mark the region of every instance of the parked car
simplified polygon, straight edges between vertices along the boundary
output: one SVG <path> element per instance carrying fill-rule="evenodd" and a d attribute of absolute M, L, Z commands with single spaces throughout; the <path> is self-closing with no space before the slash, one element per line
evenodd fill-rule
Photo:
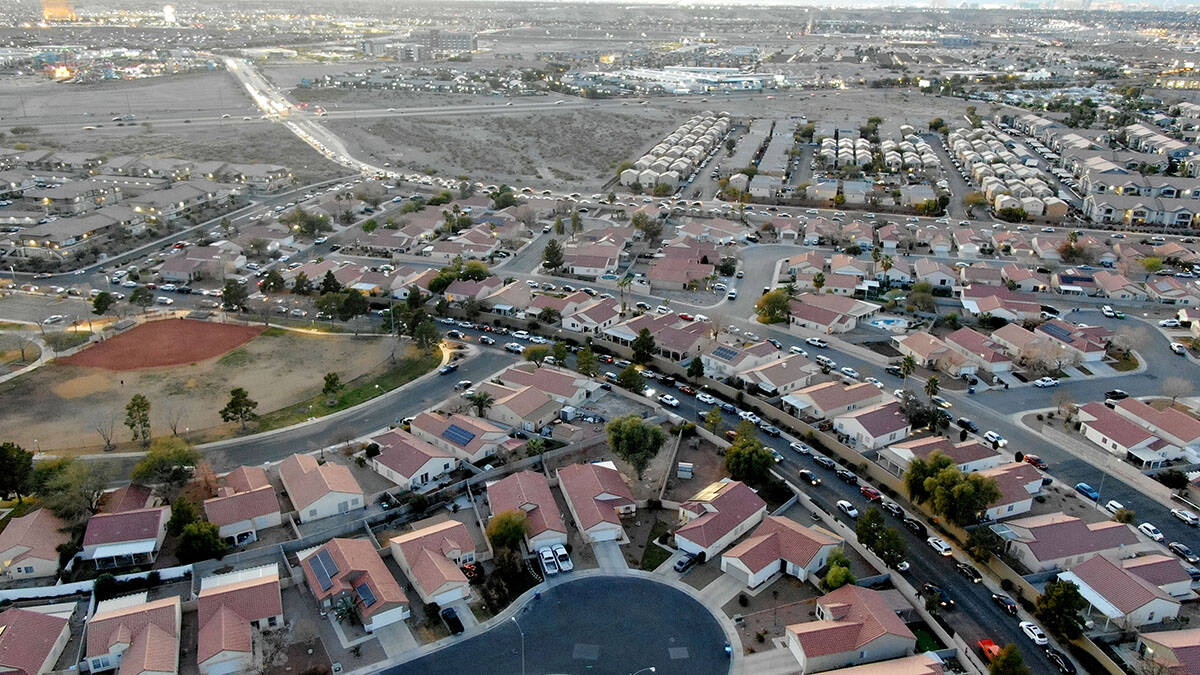
<path fill-rule="evenodd" d="M 927 544 L 933 549 L 941 555 L 948 557 L 952 555 L 952 549 L 945 541 L 940 538 L 935 536 L 927 537 Z"/>
<path fill-rule="evenodd" d="M 808 355 L 806 351 L 800 347 L 794 345 L 789 348 L 788 352 L 795 354 L 807 357 Z"/>
<path fill-rule="evenodd" d="M 981 583 L 983 578 L 976 568 L 969 564 L 964 562 L 956 562 L 955 566 L 958 572 L 973 583 Z"/>
<path fill-rule="evenodd" d="M 928 531 L 925 525 L 920 521 L 914 518 L 909 517 L 902 520 L 902 525 L 911 532 L 920 537 L 927 536 Z"/>
<path fill-rule="evenodd" d="M 860 487 L 860 493 L 870 502 L 874 502 L 882 500 L 882 493 L 874 487 L 864 485 Z"/>
<path fill-rule="evenodd" d="M 663 404 L 671 407 L 675 408 L 679 407 L 680 403 L 673 395 L 665 394 L 658 397 L 658 401 Z"/>
<path fill-rule="evenodd" d="M 1043 377 L 1035 380 L 1034 385 L 1039 388 L 1045 388 L 1058 386 L 1060 381 L 1056 378 L 1050 377 Z"/>
<path fill-rule="evenodd" d="M 552 549 L 557 561 L 559 569 L 563 572 L 568 572 L 573 570 L 573 564 L 564 545 L 560 544 L 555 544 Z"/>
<path fill-rule="evenodd" d="M 1112 389 L 1104 393 L 1105 399 L 1117 401 L 1122 400 L 1130 396 L 1128 393 L 1120 389 Z"/>
<path fill-rule="evenodd" d="M 859 513 L 854 505 L 850 502 L 846 500 L 838 500 L 836 503 L 837 508 L 841 511 L 848 517 L 852 519 L 858 519 Z"/>
<path fill-rule="evenodd" d="M 897 503 L 886 500 L 883 500 L 880 504 L 881 508 L 888 513 L 896 517 L 903 517 L 903 510 Z"/>
<path fill-rule="evenodd" d="M 1190 511 L 1183 509 L 1172 509 L 1171 512 L 1172 515 L 1186 524 L 1193 527 L 1200 525 L 1200 517 Z"/>
<path fill-rule="evenodd" d="M 515 342 L 505 343 L 504 349 L 509 352 L 520 354 L 524 352 L 524 346 Z"/>
<path fill-rule="evenodd" d="M 1200 563 L 1200 557 L 1193 553 L 1188 546 L 1180 542 L 1169 542 L 1168 549 L 1187 562 L 1191 564 L 1195 564 Z"/>
<path fill-rule="evenodd" d="M 489 336 L 483 335 L 485 336 L 480 336 L 479 341 L 481 344 L 488 345 L 493 345 L 497 342 L 495 339 Z"/>
<path fill-rule="evenodd" d="M 1024 461 L 1034 466 L 1034 467 L 1044 471 L 1048 469 L 1048 464 L 1043 459 L 1036 455 L 1025 455 Z"/>
<path fill-rule="evenodd" d="M 931 583 L 925 583 L 922 588 L 922 594 L 929 598 L 932 598 L 942 609 L 955 609 L 955 602 L 948 592 L 939 586 Z"/>
<path fill-rule="evenodd" d="M 979 429 L 978 425 L 968 418 L 961 417 L 956 420 L 956 425 L 963 429 L 973 433 L 978 433 Z"/>
<path fill-rule="evenodd" d="M 1163 533 L 1155 526 L 1148 522 L 1140 523 L 1137 528 L 1141 533 L 1155 541 L 1162 541 L 1164 537 Z"/>
<path fill-rule="evenodd" d="M 999 655 L 1001 648 L 992 639 L 981 639 L 977 644 L 984 662 L 989 664 Z"/>
<path fill-rule="evenodd" d="M 1016 616 L 1020 607 L 1018 605 L 1013 599 L 1006 595 L 993 593 L 991 595 L 992 600 L 1006 612 L 1011 615 Z"/>
<path fill-rule="evenodd" d="M 716 403 L 716 399 L 711 395 L 705 392 L 701 392 L 696 395 L 696 400 L 707 405 L 711 405 Z"/>
<path fill-rule="evenodd" d="M 1079 493 L 1093 501 L 1098 502 L 1100 496 L 1097 490 L 1085 482 L 1080 482 L 1074 485 L 1074 489 Z"/>
<path fill-rule="evenodd" d="M 802 442 L 796 441 L 789 444 L 790 449 L 802 455 L 807 455 L 811 454 L 812 450 L 808 445 Z"/>
<path fill-rule="evenodd" d="M 692 553 L 685 553 L 683 557 L 676 562 L 673 567 L 674 570 L 679 573 L 684 573 L 697 563 L 697 556 Z"/>
<path fill-rule="evenodd" d="M 1060 673 L 1064 675 L 1074 675 L 1078 672 L 1074 664 L 1065 653 L 1047 645 L 1045 649 L 1046 658 L 1053 663 Z"/>
<path fill-rule="evenodd" d="M 806 469 L 800 469 L 797 474 L 800 480 L 814 487 L 820 486 L 822 482 L 820 478 L 816 476 L 816 474 L 810 470 Z"/>
<path fill-rule="evenodd" d="M 1161 327 L 1170 328 L 1177 328 L 1181 326 L 1180 320 L 1176 319 L 1166 319 L 1158 321 L 1158 325 Z"/>
<path fill-rule="evenodd" d="M 544 571 L 547 576 L 558 574 L 559 570 L 556 557 L 550 547 L 544 547 L 539 550 L 539 558 Z"/>
<path fill-rule="evenodd" d="M 859 481 L 857 476 L 853 472 L 843 469 L 837 469 L 836 474 L 837 478 L 842 481 L 851 485 L 857 485 Z"/>
<path fill-rule="evenodd" d="M 884 369 L 886 373 L 895 377 L 904 377 L 903 373 L 900 367 L 895 365 L 889 365 Z"/>
<path fill-rule="evenodd" d="M 1178 355 L 1186 355 L 1187 351 L 1186 346 L 1181 343 L 1176 342 L 1172 342 L 1169 346 L 1171 351 Z"/>
<path fill-rule="evenodd" d="M 440 615 L 451 635 L 461 635 L 464 631 L 464 626 L 459 618 L 455 609 L 448 607 L 440 610 Z"/>
<path fill-rule="evenodd" d="M 1124 505 L 1116 500 L 1110 500 L 1104 505 L 1105 510 L 1110 513 L 1115 514 L 1120 510 L 1124 509 Z"/>
<path fill-rule="evenodd" d="M 438 369 L 439 375 L 445 375 L 455 371 L 458 369 L 458 364 L 454 363 L 449 363 L 444 365 Z"/>
<path fill-rule="evenodd" d="M 809 345 L 820 348 L 827 348 L 828 344 L 825 340 L 815 337 L 807 338 L 805 342 Z"/>
<path fill-rule="evenodd" d="M 1022 621 L 1019 625 L 1021 631 L 1035 644 L 1040 646 L 1047 645 L 1049 641 L 1042 629 L 1035 623 L 1028 621 Z"/>
<path fill-rule="evenodd" d="M 836 463 L 830 458 L 820 455 L 814 455 L 813 458 L 814 463 L 824 468 L 832 470 L 836 467 Z"/>
<path fill-rule="evenodd" d="M 1007 440 L 995 431 L 989 431 L 984 434 L 985 439 L 996 447 L 1002 448 L 1007 446 Z"/>
<path fill-rule="evenodd" d="M 848 366 L 840 368 L 840 372 L 844 375 L 850 378 L 855 379 L 859 379 L 859 374 L 857 370 Z"/>

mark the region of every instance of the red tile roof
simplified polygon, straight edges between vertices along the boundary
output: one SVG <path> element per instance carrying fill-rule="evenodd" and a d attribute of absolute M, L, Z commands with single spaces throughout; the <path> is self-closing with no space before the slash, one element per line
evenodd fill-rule
<path fill-rule="evenodd" d="M 283 611 L 278 574 L 275 574 L 202 589 L 197 602 L 199 628 L 197 650 L 197 662 L 201 663 L 224 651 L 250 652 L 252 639 L 250 622 L 281 615 Z"/>
<path fill-rule="evenodd" d="M 738 559 L 754 574 L 771 565 L 778 566 L 778 562 L 782 559 L 801 567 L 807 567 L 818 554 L 823 547 L 836 545 L 838 541 L 818 530 L 806 527 L 787 518 L 766 515 L 763 521 L 750 536 L 725 553 L 724 557 Z"/>
<path fill-rule="evenodd" d="M 374 460 L 391 469 L 400 475 L 410 478 L 432 459 L 446 459 L 454 461 L 453 453 L 442 450 L 422 440 L 403 430 L 397 429 L 372 437 L 371 441 L 377 443 L 382 451 Z"/>
<path fill-rule="evenodd" d="M 457 558 L 475 551 L 475 544 L 465 526 L 459 521 L 447 520 L 418 530 L 394 537 L 390 541 L 394 553 L 398 549 L 411 574 L 411 581 L 421 588 L 426 596 L 434 596 L 444 585 L 452 583 L 468 583 L 465 575 L 447 555 L 457 552 Z"/>
<path fill-rule="evenodd" d="M 818 599 L 817 604 L 830 619 L 790 625 L 786 629 L 795 635 L 807 657 L 813 657 L 844 653 L 859 649 L 885 635 L 893 635 L 915 641 L 915 637 L 879 592 L 853 585 L 846 585 Z"/>
<path fill-rule="evenodd" d="M 853 419 L 868 433 L 873 437 L 878 437 L 908 428 L 910 425 L 906 417 L 901 411 L 900 403 L 896 401 L 891 401 L 860 410 L 853 411 L 839 415 L 836 419 Z"/>
<path fill-rule="evenodd" d="M 616 508 L 635 504 L 633 495 L 619 471 L 594 464 L 575 464 L 562 467 L 557 470 L 561 490 L 571 505 L 578 520 L 576 524 L 582 531 L 604 522 L 620 525 L 620 520 Z"/>
<path fill-rule="evenodd" d="M 316 458 L 306 454 L 295 454 L 281 461 L 278 469 L 281 480 L 293 505 L 300 511 L 330 493 L 342 493 L 362 495 L 363 492 L 347 466 L 331 462 L 319 464 Z"/>
<path fill-rule="evenodd" d="M 22 549 L 9 561 L 10 565 L 27 558 L 57 561 L 59 557 L 56 546 L 68 542 L 70 538 L 63 530 L 65 524 L 44 507 L 19 518 L 13 518 L 0 534 L 0 554 Z"/>
<path fill-rule="evenodd" d="M 219 526 L 223 526 L 274 513 L 280 512 L 280 505 L 274 489 L 267 480 L 265 470 L 259 467 L 241 467 L 225 477 L 225 486 L 218 488 L 218 496 L 204 501 L 204 510 L 209 521 Z"/>
<path fill-rule="evenodd" d="M 407 604 L 407 598 L 377 552 L 373 541 L 362 539 L 350 539 L 334 538 L 302 560 L 301 565 L 310 590 L 319 601 L 345 593 L 356 593 L 356 587 L 365 583 L 373 593 L 377 601 L 368 607 L 363 604 L 359 605 L 361 616 L 368 618 L 381 611 Z M 312 560 L 320 550 L 328 551 L 337 568 L 338 572 L 331 577 L 332 585 L 329 590 L 322 590 L 312 569 Z"/>
<path fill-rule="evenodd" d="M 92 516 L 88 522 L 82 546 L 108 544 L 156 539 L 166 518 L 168 507 L 157 507 L 117 513 L 103 513 Z"/>
<path fill-rule="evenodd" d="M 1145 633 L 1141 635 L 1143 640 L 1162 646 L 1173 654 L 1173 660 L 1168 660 L 1167 655 L 1156 649 L 1153 661 L 1166 667 L 1169 675 L 1200 675 L 1200 627 L 1186 630 L 1174 630 Z"/>
<path fill-rule="evenodd" d="M 16 608 L 10 608 L 0 613 L 0 672 L 8 673 L 11 669 L 19 673 L 34 675 L 40 672 L 68 620 L 47 614 Z"/>
<path fill-rule="evenodd" d="M 1069 572 L 1101 596 L 1124 614 L 1128 614 L 1157 599 L 1177 602 L 1155 585 L 1135 574 L 1115 564 L 1103 556 L 1097 555 L 1071 568 Z"/>
<path fill-rule="evenodd" d="M 1160 587 L 1172 584 L 1190 581 L 1190 576 L 1182 563 L 1178 558 L 1161 554 L 1152 554 L 1121 560 L 1122 567 L 1155 585 Z"/>
<path fill-rule="evenodd" d="M 1132 422 L 1098 402 L 1092 401 L 1079 408 L 1081 412 L 1093 418 L 1082 423 L 1125 448 L 1131 448 L 1147 442 L 1155 438 L 1154 434 Z"/>
<path fill-rule="evenodd" d="M 136 484 L 129 484 L 105 495 L 101 511 L 108 513 L 114 513 L 147 508 L 152 498 L 152 490 L 148 487 Z"/>
<path fill-rule="evenodd" d="M 695 516 L 675 531 L 677 535 L 706 548 L 712 545 L 751 517 L 765 509 L 766 503 L 751 489 L 740 481 L 725 480 L 713 483 L 703 489 L 690 499 L 680 505 L 680 509 Z"/>
<path fill-rule="evenodd" d="M 130 644 L 129 651 L 133 650 L 134 643 L 141 638 L 141 646 L 133 660 L 161 665 L 167 656 L 178 653 L 178 648 L 180 600 L 179 596 L 171 596 L 160 600 L 108 609 L 102 603 L 87 623 L 87 640 L 86 657 L 105 655 L 113 645 L 119 643 Z M 171 671 L 175 669 L 175 663 L 161 670 Z"/>
<path fill-rule="evenodd" d="M 493 515 L 508 511 L 523 511 L 527 514 L 529 527 L 528 536 L 532 538 L 544 532 L 550 531 L 567 533 L 563 518 L 544 475 L 526 470 L 511 475 L 487 486 L 488 499 Z"/>
<path fill-rule="evenodd" d="M 1070 557 L 1087 553 L 1097 553 L 1138 543 L 1137 537 L 1130 526 L 1113 521 L 1105 521 L 1089 524 L 1078 518 L 1059 513 L 1055 513 L 1010 521 L 1008 525 L 1018 536 L 1017 540 L 1026 544 L 1039 561 L 1047 561 Z"/>

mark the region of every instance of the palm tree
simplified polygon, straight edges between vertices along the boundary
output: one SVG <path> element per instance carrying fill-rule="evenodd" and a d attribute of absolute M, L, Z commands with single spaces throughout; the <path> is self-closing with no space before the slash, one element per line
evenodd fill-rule
<path fill-rule="evenodd" d="M 358 621 L 359 615 L 357 603 L 352 596 L 347 595 L 339 599 L 335 604 L 333 608 L 334 615 L 338 623 L 345 623 L 348 619 L 352 624 Z"/>
<path fill-rule="evenodd" d="M 874 262 L 878 264 L 881 259 L 881 254 L 878 248 L 873 247 L 871 253 L 871 257 Z"/>
<path fill-rule="evenodd" d="M 887 286 L 890 287 L 890 280 L 887 273 L 894 267 L 894 259 L 889 255 L 884 255 L 879 261 L 879 265 L 884 274 L 884 281 Z"/>
<path fill-rule="evenodd" d="M 619 280 L 616 284 L 621 294 L 621 314 L 623 315 L 627 310 L 627 299 L 626 297 L 632 282 L 632 277 L 626 276 Z"/>
<path fill-rule="evenodd" d="M 818 272 L 813 276 L 812 283 L 818 294 L 820 293 L 826 281 L 823 272 Z"/>
<path fill-rule="evenodd" d="M 932 398 L 938 395 L 940 388 L 939 382 L 937 376 L 930 376 L 928 379 L 924 387 L 924 391 L 928 397 Z"/>
<path fill-rule="evenodd" d="M 907 378 L 915 372 L 916 366 L 915 358 L 911 354 L 905 356 L 900 365 L 900 370 L 903 376 L 904 387 L 906 388 Z"/>
<path fill-rule="evenodd" d="M 484 418 L 486 411 L 494 404 L 494 398 L 489 392 L 477 392 L 466 397 L 467 400 L 475 410 L 477 417 Z"/>

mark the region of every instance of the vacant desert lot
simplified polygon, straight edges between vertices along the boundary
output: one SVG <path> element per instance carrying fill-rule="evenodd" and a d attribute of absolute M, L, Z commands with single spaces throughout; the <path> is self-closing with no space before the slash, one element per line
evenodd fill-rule
<path fill-rule="evenodd" d="M 219 414 L 233 387 L 244 387 L 259 404 L 259 413 L 269 412 L 320 393 L 324 373 L 336 370 L 344 383 L 374 370 L 387 362 L 394 340 L 330 335 L 316 336 L 272 330 L 230 352 L 203 362 L 163 368 L 121 372 L 53 363 L 0 386 L 0 404 L 7 439 L 29 448 L 40 446 L 41 450 L 99 445 L 95 425 L 116 416 L 117 441 L 129 441 L 128 431 L 123 427 L 124 407 L 132 395 L 142 393 L 152 403 L 152 429 L 155 434 L 169 433 L 166 421 L 172 412 L 183 414 L 179 427 L 194 431 L 222 425 Z"/>

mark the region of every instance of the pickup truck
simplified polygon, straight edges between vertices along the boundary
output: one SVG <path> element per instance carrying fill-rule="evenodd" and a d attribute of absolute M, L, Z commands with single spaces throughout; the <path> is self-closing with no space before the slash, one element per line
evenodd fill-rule
<path fill-rule="evenodd" d="M 992 639 L 981 639 L 977 644 L 983 659 L 987 663 L 991 663 L 999 654 L 1001 649 Z"/>

